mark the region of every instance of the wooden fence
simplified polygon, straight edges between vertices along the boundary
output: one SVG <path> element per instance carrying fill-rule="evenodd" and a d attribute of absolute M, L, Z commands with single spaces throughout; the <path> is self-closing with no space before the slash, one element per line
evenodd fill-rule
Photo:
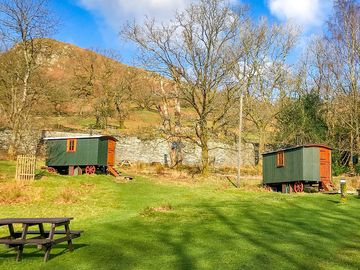
<path fill-rule="evenodd" d="M 25 156 L 21 155 L 17 157 L 16 172 L 16 180 L 34 180 L 35 178 L 36 158 L 35 156 Z"/>

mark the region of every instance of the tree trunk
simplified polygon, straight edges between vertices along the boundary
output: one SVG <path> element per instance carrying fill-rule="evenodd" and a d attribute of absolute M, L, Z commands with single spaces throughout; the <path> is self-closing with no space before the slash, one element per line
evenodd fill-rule
<path fill-rule="evenodd" d="M 173 146 L 173 141 L 170 141 L 168 142 L 170 162 L 170 167 L 174 167 L 178 164 L 177 163 L 176 157 L 177 158 L 176 154 L 176 150 Z"/>
<path fill-rule="evenodd" d="M 8 150 L 7 153 L 8 151 L 8 158 L 11 160 L 15 160 L 17 153 L 17 146 L 16 142 L 13 141 L 13 139 L 11 139 Z"/>
<path fill-rule="evenodd" d="M 354 168 L 353 160 L 354 150 L 354 139 L 353 132 L 350 132 L 350 153 L 349 166 L 351 171 L 353 172 Z"/>
<path fill-rule="evenodd" d="M 207 175 L 209 172 L 209 150 L 207 144 L 206 142 L 206 144 L 202 144 L 201 149 L 201 156 L 202 168 L 201 170 L 203 175 Z"/>
<path fill-rule="evenodd" d="M 10 160 L 15 160 L 18 153 L 18 149 L 21 138 L 19 138 L 21 127 L 15 123 L 18 121 L 20 120 L 15 120 L 15 122 L 12 126 L 11 133 L 10 141 L 8 151 L 8 156 Z"/>
<path fill-rule="evenodd" d="M 8 158 L 11 160 L 15 160 L 18 150 L 19 139 L 18 135 L 21 127 L 17 124 L 22 120 L 18 119 L 20 118 L 20 115 L 14 112 L 11 120 L 11 134 L 9 146 L 8 151 Z"/>
<path fill-rule="evenodd" d="M 170 162 L 170 167 L 173 167 L 177 165 L 177 152 L 176 154 L 177 149 L 175 148 L 174 147 L 174 143 L 178 143 L 176 142 L 177 138 L 173 134 L 176 133 L 177 128 L 175 123 L 174 131 L 172 127 L 170 115 L 169 108 L 170 107 L 168 97 L 167 98 L 168 93 L 165 91 L 164 84 L 163 80 L 160 80 L 161 103 L 158 107 L 158 111 L 162 120 L 163 131 L 165 136 L 167 137 L 166 139 L 168 143 L 168 147 Z M 177 107 L 176 109 L 175 107 L 175 115 L 176 113 Z"/>
<path fill-rule="evenodd" d="M 178 98 L 175 98 L 175 119 L 174 130 L 177 138 L 177 147 L 175 150 L 175 154 L 176 154 L 175 158 L 176 162 L 176 165 L 181 165 L 182 163 L 183 158 L 182 149 L 182 143 L 181 139 L 179 135 L 181 134 L 181 106 L 180 102 Z"/>
<path fill-rule="evenodd" d="M 258 165 L 261 166 L 262 166 L 263 162 L 263 158 L 262 155 L 265 151 L 265 139 L 266 141 L 265 136 L 266 136 L 265 131 L 264 129 L 261 129 L 259 135 L 259 161 Z"/>
<path fill-rule="evenodd" d="M 95 127 L 100 128 L 101 128 L 101 125 L 100 116 L 95 116 L 96 120 Z"/>
<path fill-rule="evenodd" d="M 125 128 L 125 124 L 123 123 L 125 122 L 123 118 L 121 116 L 118 120 L 119 129 L 124 129 Z"/>

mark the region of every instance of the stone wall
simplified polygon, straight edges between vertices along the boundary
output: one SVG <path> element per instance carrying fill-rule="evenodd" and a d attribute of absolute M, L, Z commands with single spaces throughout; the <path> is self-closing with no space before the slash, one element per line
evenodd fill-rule
<path fill-rule="evenodd" d="M 29 154 L 33 154 L 37 152 L 38 150 L 39 142 L 44 134 L 42 132 L 38 132 L 34 131 L 22 135 L 22 143 L 19 147 L 19 151 L 20 153 Z M 9 130 L 0 130 L 0 151 L 7 151 L 9 144 L 11 136 L 11 131 Z"/>
<path fill-rule="evenodd" d="M 168 145 L 167 142 L 161 139 L 143 140 L 136 137 L 117 137 L 118 141 L 116 148 L 116 158 L 117 162 L 124 160 L 128 160 L 132 162 L 142 162 L 146 163 L 159 162 L 164 164 L 169 157 Z M 209 145 L 210 165 L 218 167 L 236 167 L 237 159 L 236 145 L 229 145 L 217 142 L 210 142 Z M 51 131 L 46 131 L 33 134 L 29 134 L 24 138 L 25 143 L 20 148 L 22 152 L 29 153 L 39 152 L 39 142 L 41 137 L 56 137 L 61 136 L 65 137 L 74 136 L 83 136 L 88 134 Z M 183 146 L 183 163 L 187 165 L 201 165 L 201 149 L 196 145 L 187 141 Z M 255 150 L 253 144 L 248 143 L 243 145 L 243 165 L 255 166 Z M 10 137 L 10 132 L 5 130 L 6 131 L 0 131 L 0 146 L 2 150 L 6 150 L 8 146 L 8 141 Z"/>
<path fill-rule="evenodd" d="M 146 163 L 156 162 L 165 163 L 165 159 L 169 157 L 168 145 L 167 142 L 161 139 L 147 140 L 141 140 L 136 137 L 126 137 L 122 138 L 117 138 L 120 140 L 117 144 L 117 160 L 123 160 L 138 161 Z M 210 163 L 215 166 L 223 166 L 236 167 L 237 161 L 236 145 L 232 146 L 220 143 L 210 142 L 209 147 Z M 187 165 L 201 165 L 201 148 L 192 143 L 184 143 L 183 152 L 183 163 Z M 253 144 L 243 144 L 243 165 L 248 165 L 252 166 L 255 165 L 255 152 Z"/>

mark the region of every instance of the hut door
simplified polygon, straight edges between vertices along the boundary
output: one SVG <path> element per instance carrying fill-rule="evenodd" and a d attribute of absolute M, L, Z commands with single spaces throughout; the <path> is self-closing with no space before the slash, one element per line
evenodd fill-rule
<path fill-rule="evenodd" d="M 108 159 L 107 161 L 108 165 L 113 166 L 115 163 L 115 146 L 116 142 L 113 140 L 108 140 Z"/>
<path fill-rule="evenodd" d="M 320 180 L 323 181 L 330 181 L 331 166 L 330 157 L 330 150 L 328 149 L 320 148 Z"/>

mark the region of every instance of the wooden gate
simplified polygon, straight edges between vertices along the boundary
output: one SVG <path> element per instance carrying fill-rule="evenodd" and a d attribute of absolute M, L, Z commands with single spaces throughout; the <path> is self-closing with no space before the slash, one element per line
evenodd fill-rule
<path fill-rule="evenodd" d="M 16 180 L 34 180 L 35 178 L 36 158 L 35 156 L 25 156 L 21 155 L 17 157 L 16 172 Z"/>

